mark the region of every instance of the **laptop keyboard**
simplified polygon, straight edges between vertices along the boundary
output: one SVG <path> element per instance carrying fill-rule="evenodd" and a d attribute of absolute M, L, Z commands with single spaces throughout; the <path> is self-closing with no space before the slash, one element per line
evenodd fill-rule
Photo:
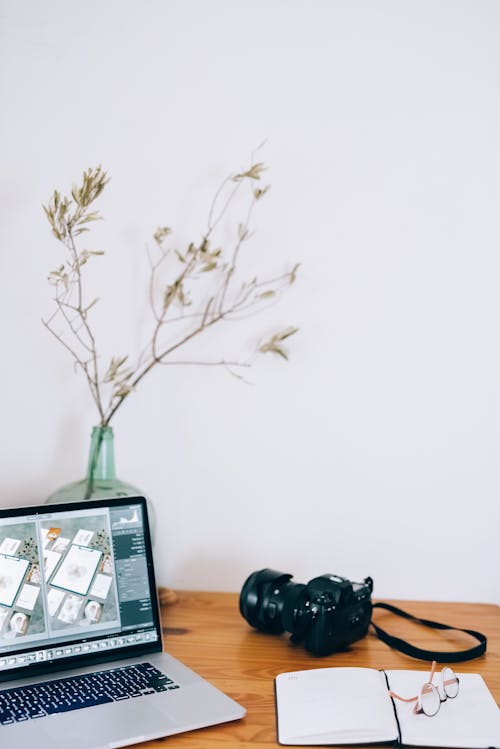
<path fill-rule="evenodd" d="M 79 709 L 171 690 L 178 689 L 179 685 L 150 663 L 142 663 L 56 680 L 39 683 L 24 687 L 0 690 L 0 724 L 5 725 L 37 718 L 56 713 L 61 713 Z"/>

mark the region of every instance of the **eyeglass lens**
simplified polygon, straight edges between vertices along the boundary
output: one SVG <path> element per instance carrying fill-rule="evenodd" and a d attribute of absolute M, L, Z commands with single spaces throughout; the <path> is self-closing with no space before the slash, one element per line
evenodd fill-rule
<path fill-rule="evenodd" d="M 438 690 L 432 683 L 427 683 L 423 685 L 420 695 L 420 706 L 422 711 L 428 716 L 434 716 L 438 711 L 440 707 L 440 702 L 441 702 Z"/>
<path fill-rule="evenodd" d="M 459 689 L 459 682 L 453 670 L 449 667 L 445 667 L 442 671 L 442 682 L 444 691 L 447 697 L 452 698 L 456 697 L 458 693 Z"/>

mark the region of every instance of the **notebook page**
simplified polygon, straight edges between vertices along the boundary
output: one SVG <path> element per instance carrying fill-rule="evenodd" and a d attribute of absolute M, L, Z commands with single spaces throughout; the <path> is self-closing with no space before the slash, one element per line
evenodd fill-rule
<path fill-rule="evenodd" d="M 280 674 L 276 679 L 276 698 L 279 742 L 283 744 L 296 744 L 369 743 L 397 740 L 397 729 L 392 704 L 388 695 L 384 674 L 374 669 L 333 667 L 316 669 Z"/>
<path fill-rule="evenodd" d="M 500 710 L 480 674 L 457 674 L 460 682 L 458 696 L 442 703 L 438 713 L 433 717 L 412 714 L 413 705 L 394 700 L 400 726 L 402 744 L 412 746 L 450 747 L 464 749 L 486 749 L 490 747 L 500 748 Z M 390 688 L 403 697 L 410 697 L 418 694 L 422 685 L 429 677 L 429 671 L 402 671 L 394 670 L 386 672 Z M 433 682 L 439 683 L 436 673 Z"/>

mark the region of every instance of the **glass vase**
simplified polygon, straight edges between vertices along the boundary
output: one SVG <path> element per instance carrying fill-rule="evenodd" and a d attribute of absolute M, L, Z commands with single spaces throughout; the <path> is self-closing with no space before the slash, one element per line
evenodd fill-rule
<path fill-rule="evenodd" d="M 140 496 L 145 496 L 147 502 L 149 523 L 152 537 L 154 537 L 156 520 L 153 506 L 142 490 L 116 477 L 114 451 L 114 436 L 112 427 L 95 426 L 92 431 L 87 473 L 84 479 L 64 485 L 53 493 L 47 499 L 47 504 L 52 504 L 85 500 L 117 497 Z"/>

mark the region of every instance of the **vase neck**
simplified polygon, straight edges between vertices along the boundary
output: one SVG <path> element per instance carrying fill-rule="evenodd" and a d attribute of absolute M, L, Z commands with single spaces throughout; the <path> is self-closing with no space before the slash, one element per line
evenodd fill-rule
<path fill-rule="evenodd" d="M 87 476 L 89 480 L 108 480 L 116 478 L 115 470 L 114 449 L 114 442 L 113 431 L 111 427 L 94 427 L 92 431 Z"/>

